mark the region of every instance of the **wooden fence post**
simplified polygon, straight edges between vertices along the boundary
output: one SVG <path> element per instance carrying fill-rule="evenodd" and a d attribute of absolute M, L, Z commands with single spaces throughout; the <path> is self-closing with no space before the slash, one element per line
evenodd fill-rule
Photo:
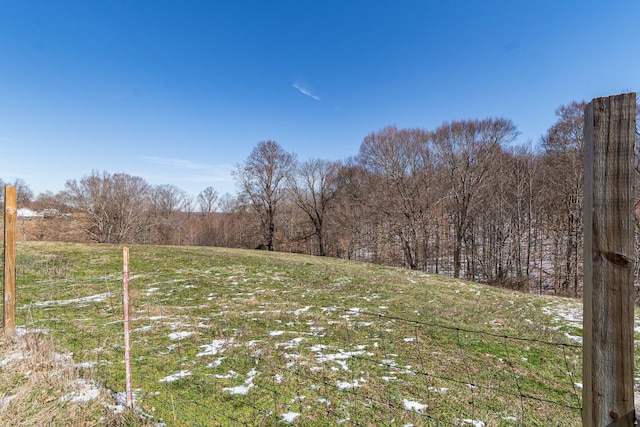
<path fill-rule="evenodd" d="M 5 189 L 5 199 L 4 203 L 5 207 L 4 216 L 4 255 L 3 288 L 4 292 L 3 311 L 3 326 L 5 334 L 12 335 L 16 334 L 15 312 L 16 300 L 15 294 L 16 276 L 16 242 L 17 206 L 16 187 L 8 185 Z"/>
<path fill-rule="evenodd" d="M 636 94 L 631 93 L 592 100 L 585 109 L 585 134 L 584 267 L 583 388 L 583 427 L 634 426 L 634 265 L 635 261 L 634 242 L 634 177 L 636 114 Z"/>
<path fill-rule="evenodd" d="M 130 327 L 130 294 L 129 271 L 129 247 L 123 247 L 123 301 L 124 323 L 125 359 L 126 406 L 131 410 L 133 407 L 132 375 L 131 360 L 131 350 Z"/>

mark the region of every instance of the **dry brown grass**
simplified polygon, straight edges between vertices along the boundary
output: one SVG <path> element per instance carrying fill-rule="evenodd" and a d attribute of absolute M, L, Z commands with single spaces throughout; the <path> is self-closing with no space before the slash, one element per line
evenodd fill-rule
<path fill-rule="evenodd" d="M 32 332 L 16 337 L 6 335 L 0 331 L 0 425 L 17 427 L 26 426 L 107 426 L 143 425 L 132 413 L 117 413 L 115 402 L 107 390 L 96 385 L 90 378 L 90 373 L 85 369 L 78 369 L 70 355 L 59 354 L 55 351 L 52 339 L 44 333 Z M 82 399 L 91 393 L 97 394 L 92 398 Z"/>

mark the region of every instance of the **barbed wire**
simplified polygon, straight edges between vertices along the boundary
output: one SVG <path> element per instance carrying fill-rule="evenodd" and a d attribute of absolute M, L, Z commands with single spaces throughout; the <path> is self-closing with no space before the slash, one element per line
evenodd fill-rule
<path fill-rule="evenodd" d="M 256 299 L 254 306 L 235 313 L 225 313 L 223 301 L 217 308 L 200 304 L 207 293 L 197 289 L 199 279 L 187 276 L 179 283 L 159 271 L 138 272 L 131 275 L 139 284 L 133 299 L 132 328 L 135 401 L 146 414 L 170 425 L 274 425 L 285 423 L 308 425 L 336 424 L 361 425 L 389 425 L 397 423 L 443 426 L 468 425 L 490 416 L 508 418 L 510 425 L 535 424 L 540 415 L 530 408 L 530 402 L 540 407 L 555 407 L 549 413 L 567 412 L 567 419 L 580 420 L 581 404 L 574 373 L 578 364 L 581 345 L 458 327 L 346 307 L 310 305 L 302 312 L 288 300 L 275 308 Z M 121 275 L 107 269 L 98 277 L 75 276 L 65 257 L 38 263 L 43 273 L 24 292 L 30 292 L 29 301 L 18 308 L 24 326 L 33 330 L 45 330 L 54 335 L 106 387 L 118 393 L 124 389 Z M 518 361 L 516 354 L 522 345 L 553 348 L 554 359 L 536 363 L 561 365 L 564 371 L 553 378 L 559 385 L 548 396 L 532 393 L 526 383 L 544 380 L 523 378 L 529 367 L 525 361 Z M 303 319 L 324 332 L 308 336 L 294 330 L 289 331 L 309 340 L 309 345 L 283 345 L 267 333 L 270 329 L 304 324 Z M 248 370 L 258 368 L 262 371 L 244 383 L 247 394 L 229 392 Z M 220 352 L 198 357 L 199 347 L 219 340 L 223 341 Z M 451 351 L 446 360 L 434 362 L 434 348 L 440 345 Z M 479 346 L 500 348 L 499 354 L 486 356 L 474 350 Z M 256 339 L 253 328 L 262 330 L 262 345 L 248 345 Z M 176 334 L 187 324 L 197 332 L 182 336 Z M 219 357 L 203 367 L 199 358 L 208 359 Z M 209 293 L 216 294 L 216 286 L 206 285 Z M 161 380 L 177 375 L 176 381 Z M 22 265 L 23 275 L 31 267 Z M 458 406 L 442 401 L 455 400 Z"/>

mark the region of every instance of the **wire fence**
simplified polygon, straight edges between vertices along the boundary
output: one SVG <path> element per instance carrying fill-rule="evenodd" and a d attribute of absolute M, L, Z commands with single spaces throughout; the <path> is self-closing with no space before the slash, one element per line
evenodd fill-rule
<path fill-rule="evenodd" d="M 354 304 L 339 305 L 309 288 L 297 295 L 281 272 L 269 265 L 252 271 L 235 265 L 232 271 L 213 268 L 203 270 L 185 265 L 178 271 L 170 268 L 145 271 L 131 264 L 131 332 L 134 398 L 137 409 L 156 425 L 222 426 L 315 425 L 486 426 L 581 425 L 581 345 L 534 338 L 539 326 L 533 325 L 524 338 L 500 334 L 500 324 L 490 331 L 458 327 L 397 316 L 376 294 L 362 294 L 374 302 L 361 309 Z M 111 257 L 88 271 L 75 265 L 74 258 L 64 254 L 43 257 L 22 255 L 18 260 L 18 324 L 28 330 L 45 330 L 70 351 L 79 368 L 122 398 L 125 390 L 122 273 Z"/>

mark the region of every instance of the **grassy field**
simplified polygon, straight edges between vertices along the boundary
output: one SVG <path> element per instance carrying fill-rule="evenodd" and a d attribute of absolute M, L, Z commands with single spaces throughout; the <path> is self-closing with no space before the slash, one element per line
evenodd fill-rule
<path fill-rule="evenodd" d="M 291 254 L 211 248 L 136 246 L 130 247 L 133 382 L 137 409 L 152 418 L 145 420 L 128 418 L 125 424 L 208 425 L 383 425 L 558 426 L 580 425 L 581 363 L 579 301 L 523 294 L 424 273 L 348 261 Z M 27 242 L 18 245 L 18 324 L 26 330 L 41 331 L 54 340 L 57 352 L 69 354 L 80 374 L 120 394 L 125 391 L 122 306 L 122 249 L 116 246 Z M 115 422 L 92 406 L 85 425 Z M 24 375 L 8 386 L 5 396 L 27 380 Z"/>

